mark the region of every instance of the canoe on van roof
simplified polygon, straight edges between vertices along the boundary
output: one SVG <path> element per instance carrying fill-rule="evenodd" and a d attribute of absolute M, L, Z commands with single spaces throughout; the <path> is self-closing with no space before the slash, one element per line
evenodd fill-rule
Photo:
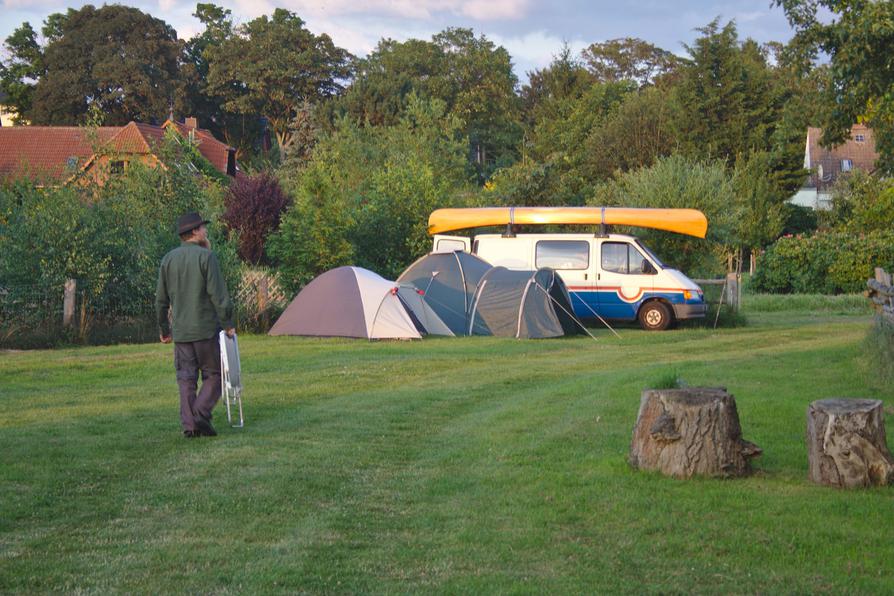
<path fill-rule="evenodd" d="M 664 230 L 704 238 L 707 230 L 707 219 L 701 211 L 692 209 L 630 208 L 603 207 L 487 207 L 483 208 L 458 208 L 438 209 L 431 213 L 427 233 L 434 234 L 463 229 L 486 226 L 513 224 L 591 224 L 624 225 Z"/>

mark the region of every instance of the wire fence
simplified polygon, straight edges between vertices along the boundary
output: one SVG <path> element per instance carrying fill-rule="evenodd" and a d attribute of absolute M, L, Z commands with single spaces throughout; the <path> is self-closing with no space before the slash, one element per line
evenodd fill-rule
<path fill-rule="evenodd" d="M 144 343 L 158 340 L 154 295 L 124 296 L 112 289 L 96 294 L 74 280 L 70 280 L 61 287 L 49 288 L 38 285 L 0 285 L 0 349 L 21 349 L 42 348 L 73 344 L 97 345 L 119 343 Z M 265 332 L 286 306 L 287 299 L 273 275 L 262 271 L 246 271 L 232 295 L 236 325 L 240 331 Z"/>

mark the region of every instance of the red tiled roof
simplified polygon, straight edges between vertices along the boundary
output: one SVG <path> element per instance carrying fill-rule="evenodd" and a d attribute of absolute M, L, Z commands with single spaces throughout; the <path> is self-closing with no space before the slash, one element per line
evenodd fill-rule
<path fill-rule="evenodd" d="M 91 162 L 94 154 L 93 143 L 88 137 L 87 129 L 80 127 L 53 127 L 22 126 L 18 127 L 0 127 L 0 178 L 23 176 L 42 182 L 58 182 L 63 181 Z M 189 138 L 189 128 L 179 123 L 166 122 L 163 127 L 140 123 L 132 122 L 122 127 L 99 127 L 97 140 L 107 149 L 124 154 L 152 155 L 165 136 L 165 128 L 170 124 L 175 125 L 178 132 L 185 138 Z M 233 149 L 215 139 L 208 130 L 194 129 L 199 152 L 217 169 L 223 173 L 228 173 L 229 154 Z"/>
<path fill-rule="evenodd" d="M 192 130 L 199 151 L 215 168 L 224 173 L 228 173 L 228 167 L 229 155 L 234 149 L 224 143 L 219 141 L 207 130 L 199 128 L 193 128 L 183 123 L 168 120 L 162 127 L 174 126 L 181 136 L 188 139 Z"/>
<path fill-rule="evenodd" d="M 53 127 L 18 126 L 14 127 L 0 127 L 0 178 L 23 176 L 42 181 L 55 181 L 72 174 L 82 167 L 93 154 L 92 141 L 87 138 L 87 129 L 78 127 Z M 120 127 L 103 127 L 98 129 L 98 142 L 106 142 L 120 131 Z M 68 164 L 71 157 L 73 164 Z"/>

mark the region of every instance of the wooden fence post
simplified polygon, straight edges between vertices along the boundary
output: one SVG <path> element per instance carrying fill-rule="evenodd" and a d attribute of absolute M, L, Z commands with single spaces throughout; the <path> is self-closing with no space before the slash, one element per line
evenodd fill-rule
<path fill-rule="evenodd" d="M 726 297 L 727 303 L 732 310 L 737 311 L 739 310 L 741 299 L 741 290 L 739 280 L 739 275 L 736 273 L 728 273 L 726 277 L 726 287 L 727 295 Z"/>
<path fill-rule="evenodd" d="M 72 327 L 74 323 L 74 319 L 76 299 L 76 291 L 77 285 L 76 280 L 72 279 L 65 280 L 63 302 L 63 327 Z"/>
<path fill-rule="evenodd" d="M 269 327 L 269 314 L 267 310 L 267 306 L 269 298 L 268 285 L 268 280 L 265 274 L 259 277 L 257 289 L 258 312 L 261 316 L 265 329 Z"/>

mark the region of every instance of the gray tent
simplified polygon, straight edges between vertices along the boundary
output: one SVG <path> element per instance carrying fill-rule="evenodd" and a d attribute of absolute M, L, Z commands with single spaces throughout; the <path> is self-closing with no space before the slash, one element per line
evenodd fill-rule
<path fill-rule="evenodd" d="M 398 285 L 370 271 L 356 267 L 340 267 L 321 274 L 304 287 L 289 305 L 271 329 L 269 335 L 293 335 L 366 338 L 371 339 L 398 338 L 421 338 L 414 319 L 398 296 Z"/>
<path fill-rule="evenodd" d="M 580 325 L 573 315 L 568 292 L 562 280 L 552 269 L 544 268 L 534 271 L 514 271 L 501 267 L 494 267 L 483 276 L 478 285 L 471 310 L 468 334 L 473 335 L 489 335 L 522 338 L 544 338 L 575 334 L 580 331 Z"/>
<path fill-rule="evenodd" d="M 455 335 L 465 335 L 469 333 L 468 313 L 471 307 L 474 294 L 480 280 L 492 267 L 489 263 L 472 254 L 460 251 L 445 253 L 432 253 L 419 259 L 404 271 L 398 279 L 399 284 L 410 284 L 420 290 L 424 301 L 440 318 Z"/>

